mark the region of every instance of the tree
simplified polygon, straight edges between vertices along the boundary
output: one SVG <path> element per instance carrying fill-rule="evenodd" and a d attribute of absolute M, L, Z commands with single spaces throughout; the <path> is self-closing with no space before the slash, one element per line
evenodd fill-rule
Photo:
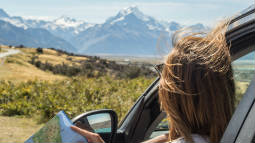
<path fill-rule="evenodd" d="M 43 49 L 39 47 L 36 49 L 37 53 L 43 54 L 41 53 L 43 53 Z"/>
<path fill-rule="evenodd" d="M 24 48 L 24 44 L 23 46 L 22 44 L 17 47 L 19 48 Z"/>

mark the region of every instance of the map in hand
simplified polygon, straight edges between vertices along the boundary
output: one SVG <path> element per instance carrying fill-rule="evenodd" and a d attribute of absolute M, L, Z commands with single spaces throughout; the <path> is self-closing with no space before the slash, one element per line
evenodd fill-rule
<path fill-rule="evenodd" d="M 84 137 L 73 131 L 70 127 L 70 126 L 74 124 L 71 121 L 64 112 L 65 111 L 60 111 L 58 114 L 49 121 L 37 132 L 26 141 L 24 142 L 27 143 L 47 143 L 45 142 L 52 143 L 75 143 L 80 142 L 87 143 L 87 141 Z"/>

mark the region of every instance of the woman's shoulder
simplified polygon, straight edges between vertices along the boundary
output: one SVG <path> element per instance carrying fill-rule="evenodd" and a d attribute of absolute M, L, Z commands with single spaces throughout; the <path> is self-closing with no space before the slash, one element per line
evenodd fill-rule
<path fill-rule="evenodd" d="M 191 135 L 194 142 L 195 143 L 209 143 L 209 139 L 200 135 L 196 134 L 193 134 Z M 169 143 L 188 143 L 187 140 L 186 142 L 182 136 L 181 138 L 179 138 Z"/>

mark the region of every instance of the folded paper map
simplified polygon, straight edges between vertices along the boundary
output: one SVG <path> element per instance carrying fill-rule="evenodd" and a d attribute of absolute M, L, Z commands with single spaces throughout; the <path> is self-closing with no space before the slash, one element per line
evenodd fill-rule
<path fill-rule="evenodd" d="M 74 124 L 71 121 L 64 112 L 65 111 L 60 111 L 58 114 L 49 121 L 37 132 L 26 141 L 24 142 L 27 143 L 73 143 L 82 142 L 87 143 L 87 142 L 86 138 L 73 131 L 73 130 L 69 127 Z"/>

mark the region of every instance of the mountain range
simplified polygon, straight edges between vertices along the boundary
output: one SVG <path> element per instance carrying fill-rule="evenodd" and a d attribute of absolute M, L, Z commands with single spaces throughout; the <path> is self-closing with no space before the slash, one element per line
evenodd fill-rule
<path fill-rule="evenodd" d="M 10 16 L 2 9 L 0 9 L 0 44 L 13 45 L 23 45 L 33 47 L 40 47 L 47 48 L 51 47 L 75 53 L 93 55 L 111 55 L 146 56 L 157 55 L 158 51 L 159 41 L 163 41 L 169 44 L 165 45 L 170 45 L 171 41 L 171 37 L 174 32 L 186 26 L 173 21 L 169 22 L 163 21 L 159 21 L 152 17 L 146 15 L 139 10 L 135 5 L 121 10 L 114 16 L 110 17 L 103 24 L 93 24 L 80 20 L 64 16 L 53 20 L 47 20 L 27 19 L 20 16 Z M 209 28 L 199 23 L 198 24 L 187 26 L 194 30 L 205 30 Z"/>

